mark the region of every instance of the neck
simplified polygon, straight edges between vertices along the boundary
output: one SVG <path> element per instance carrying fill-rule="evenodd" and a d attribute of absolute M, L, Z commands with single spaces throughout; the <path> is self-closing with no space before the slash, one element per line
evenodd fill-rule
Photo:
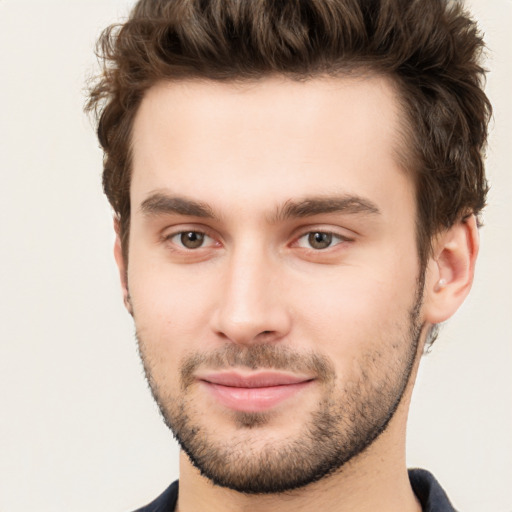
<path fill-rule="evenodd" d="M 403 512 L 420 512 L 421 508 L 410 486 L 405 461 L 405 422 L 400 421 L 399 410 L 387 428 L 387 430 L 364 452 L 345 465 L 342 469 L 323 479 L 302 488 L 284 493 L 267 495 L 248 495 L 214 485 L 194 468 L 186 455 L 182 453 L 180 461 L 180 488 L 177 512 L 191 512 L 199 510 L 203 512 L 260 512 L 272 510 L 274 512 L 298 512 L 314 510 L 328 510 L 334 512 Z"/>
<path fill-rule="evenodd" d="M 327 510 L 334 512 L 421 512 L 422 508 L 411 487 L 406 466 L 405 450 L 407 417 L 414 383 L 417 375 L 420 357 L 423 347 L 423 342 L 419 344 L 415 364 L 406 389 L 399 405 L 385 431 L 362 453 L 355 457 L 336 472 L 302 488 L 280 494 L 260 495 L 249 495 L 214 485 L 193 466 L 187 456 L 182 452 L 180 456 L 180 488 L 176 512 L 252 512 L 304 512 L 314 510 Z"/>

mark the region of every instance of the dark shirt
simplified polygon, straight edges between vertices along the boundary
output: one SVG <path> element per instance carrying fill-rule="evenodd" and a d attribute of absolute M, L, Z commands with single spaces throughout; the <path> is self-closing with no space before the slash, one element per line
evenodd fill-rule
<path fill-rule="evenodd" d="M 446 494 L 434 477 L 427 471 L 420 469 L 409 470 L 409 478 L 413 489 L 422 506 L 423 512 L 456 512 L 449 500 Z M 178 481 L 174 481 L 156 500 L 145 506 L 134 512 L 173 512 L 175 508 L 178 496 Z"/>

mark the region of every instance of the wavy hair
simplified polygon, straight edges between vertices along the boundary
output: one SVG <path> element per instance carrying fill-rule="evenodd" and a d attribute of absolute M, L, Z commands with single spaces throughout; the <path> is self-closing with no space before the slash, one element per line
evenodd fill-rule
<path fill-rule="evenodd" d="M 135 115 L 146 91 L 161 80 L 204 79 L 222 81 L 252 80 L 278 74 L 303 81 L 320 75 L 338 76 L 359 70 L 390 77 L 398 89 L 408 141 L 400 158 L 415 182 L 417 205 L 417 243 L 421 265 L 425 264 L 430 253 L 431 239 L 439 231 L 473 213 L 478 215 L 484 206 L 488 185 L 485 177 L 483 159 L 491 107 L 483 89 L 485 73 L 480 61 L 484 43 L 476 24 L 457 0 L 139 0 L 125 23 L 109 26 L 101 35 L 96 48 L 104 70 L 90 88 L 86 110 L 95 112 L 98 123 L 97 133 L 104 152 L 103 187 L 118 219 L 125 258 L 130 224 L 131 132 Z"/>

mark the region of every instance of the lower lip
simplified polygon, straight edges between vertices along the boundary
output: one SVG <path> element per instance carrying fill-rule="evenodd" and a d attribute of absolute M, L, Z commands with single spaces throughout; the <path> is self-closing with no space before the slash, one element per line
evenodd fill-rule
<path fill-rule="evenodd" d="M 289 399 L 297 394 L 310 385 L 313 381 L 306 381 L 293 384 L 255 388 L 232 387 L 215 384 L 206 381 L 202 381 L 210 392 L 222 405 L 233 410 L 244 412 L 262 412 L 270 409 Z"/>

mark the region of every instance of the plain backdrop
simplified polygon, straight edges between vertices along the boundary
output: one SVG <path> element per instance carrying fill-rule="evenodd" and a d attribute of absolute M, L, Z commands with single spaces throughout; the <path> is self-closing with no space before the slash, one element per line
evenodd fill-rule
<path fill-rule="evenodd" d="M 91 121 L 82 113 L 85 78 L 96 71 L 93 47 L 102 27 L 125 16 L 131 3 L 124 0 L 0 0 L 0 385 L 0 512 L 112 511 L 127 512 L 151 500 L 178 476 L 177 446 L 161 420 L 148 392 L 136 351 L 131 319 L 124 310 L 112 253 L 113 236 L 111 213 L 100 188 L 101 158 Z M 467 4 L 477 17 L 490 49 L 487 64 L 490 69 L 487 88 L 495 109 L 486 168 L 492 185 L 482 234 L 482 248 L 473 291 L 461 310 L 444 328 L 431 354 L 424 358 L 411 409 L 408 438 L 408 465 L 427 468 L 437 476 L 458 509 L 468 512 L 512 512 L 512 452 L 512 214 L 512 105 L 510 94 L 512 79 L 512 0 L 474 0 Z"/>

